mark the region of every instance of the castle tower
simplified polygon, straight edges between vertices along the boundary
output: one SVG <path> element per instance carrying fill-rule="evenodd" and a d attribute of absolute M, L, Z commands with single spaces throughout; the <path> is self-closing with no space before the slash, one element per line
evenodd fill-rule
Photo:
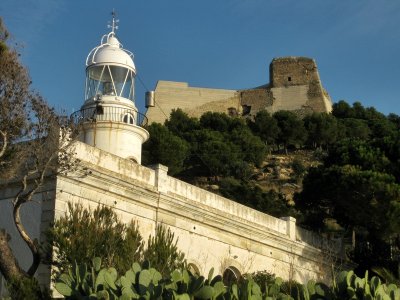
<path fill-rule="evenodd" d="M 147 124 L 146 117 L 139 113 L 135 105 L 134 88 L 136 69 L 133 60 L 133 54 L 122 46 L 115 33 L 117 22 L 114 11 L 112 15 L 111 32 L 102 37 L 101 44 L 93 49 L 87 57 L 86 64 L 85 101 L 80 111 L 74 113 L 72 117 L 81 126 L 79 140 L 90 145 L 122 157 L 131 159 L 141 164 L 141 146 L 149 138 L 149 133 L 140 126 Z"/>

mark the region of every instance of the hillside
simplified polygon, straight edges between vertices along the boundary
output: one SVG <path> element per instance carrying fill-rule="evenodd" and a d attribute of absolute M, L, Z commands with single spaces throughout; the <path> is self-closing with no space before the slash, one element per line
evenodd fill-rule
<path fill-rule="evenodd" d="M 282 195 L 289 206 L 294 206 L 294 194 L 302 191 L 302 180 L 307 171 L 308 168 L 317 166 L 321 164 L 320 151 L 308 150 L 296 150 L 287 154 L 275 153 L 267 154 L 264 159 L 260 167 L 254 167 L 251 175 L 248 180 L 251 184 L 259 186 L 265 192 L 272 190 Z M 181 179 L 183 179 L 205 189 L 218 193 L 220 189 L 218 182 L 210 182 L 209 178 L 205 177 L 186 177 Z"/>
<path fill-rule="evenodd" d="M 301 119 L 294 113 L 280 110 L 272 115 L 262 110 L 252 119 L 233 118 L 221 113 L 206 112 L 200 119 L 191 118 L 180 110 L 173 111 L 169 120 L 163 125 L 154 123 L 149 126 L 150 139 L 143 147 L 143 164 L 161 163 L 168 166 L 170 174 L 183 180 L 202 187 L 245 205 L 277 217 L 294 216 L 299 225 L 321 232 L 334 232 L 353 242 L 348 255 L 365 270 L 375 266 L 395 266 L 400 252 L 400 117 L 394 114 L 384 115 L 371 107 L 365 108 L 357 102 L 351 106 L 343 100 L 333 105 L 332 114 L 314 113 Z"/>

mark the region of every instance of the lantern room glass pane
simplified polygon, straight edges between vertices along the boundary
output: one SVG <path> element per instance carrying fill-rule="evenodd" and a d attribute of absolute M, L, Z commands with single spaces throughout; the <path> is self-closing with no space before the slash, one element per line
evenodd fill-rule
<path fill-rule="evenodd" d="M 134 79 L 133 75 L 131 71 L 129 71 L 129 74 L 126 81 L 122 91 L 121 92 L 121 97 L 128 98 L 126 99 L 134 100 L 133 88 L 134 84 Z"/>
<path fill-rule="evenodd" d="M 107 95 L 118 96 L 133 100 L 133 91 L 134 79 L 133 72 L 127 68 L 116 66 L 102 65 L 104 66 L 96 66 L 90 67 L 87 71 L 87 77 L 86 98 L 93 98 L 99 95 Z"/>
<path fill-rule="evenodd" d="M 121 92 L 124 86 L 125 81 L 129 70 L 125 68 L 117 66 L 109 66 L 116 91 L 116 95 L 121 96 Z"/>

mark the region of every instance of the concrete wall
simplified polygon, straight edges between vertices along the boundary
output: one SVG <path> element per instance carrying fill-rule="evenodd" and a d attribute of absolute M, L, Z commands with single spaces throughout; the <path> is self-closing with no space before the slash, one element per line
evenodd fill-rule
<path fill-rule="evenodd" d="M 186 254 L 189 262 L 194 263 L 203 274 L 213 267 L 221 273 L 231 265 L 243 273 L 259 270 L 267 270 L 285 278 L 292 272 L 297 280 L 304 281 L 312 278 L 319 279 L 327 275 L 324 270 L 327 266 L 322 251 L 306 243 L 297 232 L 294 218 L 283 220 L 267 215 L 167 175 L 167 168 L 161 165 L 157 165 L 150 168 L 142 166 L 92 147 L 79 143 L 77 147 L 78 158 L 91 173 L 85 176 L 58 177 L 55 207 L 57 216 L 63 215 L 67 208 L 67 202 L 80 203 L 94 208 L 100 203 L 113 207 L 119 216 L 125 221 L 135 220 L 139 222 L 140 230 L 144 237 L 154 233 L 157 224 L 161 223 L 170 227 L 179 239 L 179 246 Z"/>
<path fill-rule="evenodd" d="M 126 222 L 133 220 L 138 222 L 141 234 L 147 240 L 148 235 L 154 235 L 157 224 L 169 226 L 179 239 L 178 247 L 185 252 L 189 263 L 193 263 L 205 275 L 211 267 L 222 274 L 227 267 L 233 267 L 242 274 L 259 270 L 266 270 L 284 278 L 291 277 L 301 282 L 311 279 L 327 279 L 330 260 L 315 245 L 321 245 L 319 237 L 296 227 L 295 219 L 291 218 L 279 219 L 262 213 L 167 175 L 167 167 L 160 165 L 146 167 L 77 141 L 75 150 L 77 158 L 81 160 L 81 168 L 68 176 L 59 176 L 47 184 L 34 199 L 38 201 L 30 204 L 24 209 L 23 220 L 32 235 L 43 240 L 43 233 L 48 227 L 49 223 L 65 214 L 69 203 L 81 203 L 87 207 L 96 208 L 99 203 L 113 208 L 120 218 Z M 10 202 L 17 189 L 12 186 L 0 192 L 0 228 L 6 228 L 13 236 L 13 247 L 24 268 L 28 267 L 31 259 L 28 250 L 21 244 L 10 219 Z M 42 265 L 37 274 L 42 284 L 49 286 L 50 271 Z"/>

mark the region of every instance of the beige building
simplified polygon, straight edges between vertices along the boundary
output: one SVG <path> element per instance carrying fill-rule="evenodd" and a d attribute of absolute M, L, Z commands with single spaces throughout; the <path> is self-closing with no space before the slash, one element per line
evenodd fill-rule
<path fill-rule="evenodd" d="M 284 57 L 273 59 L 270 65 L 270 80 L 269 84 L 254 88 L 242 90 L 231 90 L 191 87 L 184 82 L 158 81 L 154 91 L 150 93 L 146 100 L 148 109 L 146 115 L 150 123 L 154 122 L 163 123 L 169 116 L 172 110 L 179 108 L 193 117 L 199 117 L 206 111 L 221 112 L 236 116 L 251 117 L 261 110 L 266 110 L 272 113 L 281 110 L 295 111 L 300 116 L 313 112 L 330 112 L 332 108 L 332 103 L 328 94 L 322 86 L 315 60 L 304 57 Z"/>
<path fill-rule="evenodd" d="M 22 212 L 22 221 L 31 236 L 44 241 L 46 231 L 52 222 L 67 212 L 67 203 L 81 203 L 86 207 L 96 207 L 99 203 L 113 208 L 123 222 L 138 221 L 142 236 L 154 235 L 156 226 L 161 223 L 170 228 L 179 239 L 178 247 L 184 252 L 190 265 L 203 274 L 213 267 L 221 274 L 238 277 L 242 274 L 260 270 L 266 270 L 284 278 L 293 278 L 301 282 L 311 279 L 328 279 L 332 258 L 340 255 L 341 248 L 340 243 L 325 240 L 296 226 L 296 220 L 290 217 L 280 219 L 270 216 L 169 176 L 165 166 L 159 165 L 148 167 L 140 165 L 142 144 L 148 137 L 147 131 L 141 127 L 142 121 L 133 101 L 133 84 L 136 73 L 131 54 L 123 49 L 115 35 L 114 30 L 104 37 L 100 45 L 89 54 L 87 62 L 86 95 L 82 109 L 73 115 L 73 119 L 83 127 L 78 140 L 74 144 L 75 158 L 80 160 L 80 167 L 67 175 L 58 175 L 55 179 L 47 181 L 34 197 L 34 201 L 25 205 Z M 12 201 L 19 187 L 11 181 L 0 192 L 0 228 L 6 229 L 12 237 L 11 246 L 23 268 L 28 268 L 32 260 L 30 252 L 20 238 L 12 221 Z M 210 92 L 206 89 L 197 89 L 197 94 L 207 100 L 201 106 L 206 105 L 208 100 L 217 103 L 219 97 L 227 99 L 237 97 L 238 93 L 233 91 Z M 37 276 L 42 284 L 49 287 L 51 270 L 45 265 L 40 265 Z M 185 90 L 185 84 L 159 83 L 161 89 Z M 0 275 L 0 296 L 5 294 L 4 283 Z"/>

